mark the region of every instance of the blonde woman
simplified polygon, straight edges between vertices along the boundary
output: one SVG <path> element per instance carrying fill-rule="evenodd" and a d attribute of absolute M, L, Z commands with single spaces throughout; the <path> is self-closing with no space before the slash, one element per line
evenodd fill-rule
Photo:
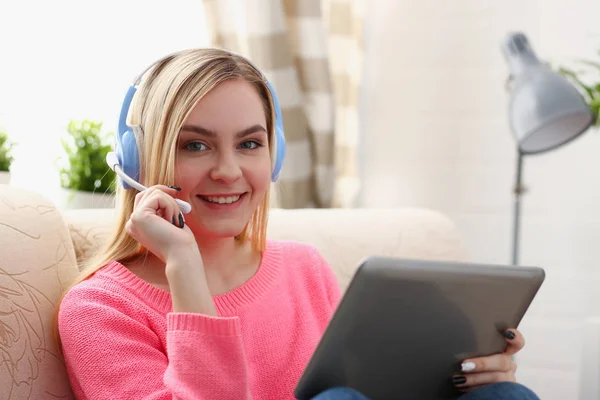
<path fill-rule="evenodd" d="M 292 399 L 295 386 L 340 299 L 340 291 L 331 269 L 315 247 L 295 242 L 267 240 L 266 231 L 270 181 L 276 180 L 285 153 L 281 117 L 274 91 L 257 68 L 241 57 L 219 49 L 197 49 L 178 52 L 157 62 L 139 77 L 126 96 L 118 129 L 115 168 L 133 179 L 122 178 L 117 190 L 119 202 L 115 228 L 107 244 L 63 298 L 58 315 L 58 327 L 65 361 L 74 393 L 80 399 Z M 514 381 L 514 365 L 507 353 L 474 361 L 477 368 L 455 379 L 463 389 L 500 381 Z M 362 395 L 346 388 L 335 388 L 319 395 L 319 399 L 365 399 Z M 512 353 L 522 346 L 522 337 L 514 330 L 510 348 Z M 508 393 L 526 389 L 511 383 L 502 390 Z"/>

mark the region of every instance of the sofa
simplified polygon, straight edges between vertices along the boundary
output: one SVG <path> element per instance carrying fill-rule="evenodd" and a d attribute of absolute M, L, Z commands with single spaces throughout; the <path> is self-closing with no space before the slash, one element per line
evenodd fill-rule
<path fill-rule="evenodd" d="M 15 399 L 67 399 L 72 397 L 63 363 L 54 343 L 51 331 L 51 323 L 56 304 L 63 289 L 79 274 L 78 265 L 97 249 L 107 235 L 114 213 L 113 209 L 81 209 L 61 210 L 38 193 L 6 185 L 0 185 L 0 350 L 3 362 L 0 366 L 0 400 Z M 268 230 L 270 238 L 302 240 L 316 245 L 334 269 L 344 291 L 360 259 L 373 254 L 425 259 L 464 260 L 467 256 L 455 226 L 444 216 L 434 211 L 421 209 L 375 210 L 311 209 L 289 210 L 273 209 L 270 216 Z"/>
<path fill-rule="evenodd" d="M 0 352 L 2 359 L 0 366 L 0 400 L 12 399 L 67 399 L 72 398 L 65 369 L 51 333 L 51 323 L 57 302 L 64 288 L 78 275 L 80 263 L 97 250 L 107 234 L 114 215 L 114 209 L 59 209 L 41 194 L 12 186 L 0 185 Z M 381 255 L 420 259 L 467 261 L 469 257 L 456 226 L 445 216 L 433 210 L 411 208 L 394 209 L 299 209 L 295 210 L 273 209 L 270 216 L 268 230 L 270 237 L 308 242 L 316 245 L 333 268 L 341 286 L 345 290 L 360 260 L 369 255 Z M 584 400 L 597 398 L 598 379 L 592 379 L 595 383 L 586 387 Z M 589 325 L 590 341 L 597 343 L 598 325 Z M 598 372 L 597 364 L 588 366 Z"/>

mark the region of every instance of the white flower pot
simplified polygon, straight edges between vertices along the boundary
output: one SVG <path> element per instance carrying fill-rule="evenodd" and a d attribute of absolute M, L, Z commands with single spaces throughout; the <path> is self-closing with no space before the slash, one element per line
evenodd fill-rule
<path fill-rule="evenodd" d="M 7 186 L 10 182 L 11 175 L 10 172 L 4 171 L 0 171 L 0 184 L 7 184 Z"/>
<path fill-rule="evenodd" d="M 70 190 L 70 189 L 61 188 L 61 204 L 63 208 L 72 209 L 81 209 L 104 208 L 113 208 L 115 204 L 115 196 L 111 194 L 96 193 Z"/>

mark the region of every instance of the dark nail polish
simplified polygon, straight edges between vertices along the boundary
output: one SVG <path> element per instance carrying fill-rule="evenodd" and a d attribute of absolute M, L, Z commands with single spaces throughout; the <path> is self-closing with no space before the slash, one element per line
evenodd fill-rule
<path fill-rule="evenodd" d="M 466 383 L 466 377 L 462 376 L 456 376 L 452 378 L 452 382 L 454 385 L 458 385 Z"/>
<path fill-rule="evenodd" d="M 168 186 L 169 188 L 179 191 L 181 191 L 181 188 L 176 186 Z"/>
<path fill-rule="evenodd" d="M 184 227 L 184 218 L 182 212 L 180 212 L 179 215 L 179 227 L 182 228 Z"/>
<path fill-rule="evenodd" d="M 505 337 L 510 340 L 514 339 L 517 336 L 513 333 L 515 332 L 510 331 L 506 331 L 504 334 Z"/>

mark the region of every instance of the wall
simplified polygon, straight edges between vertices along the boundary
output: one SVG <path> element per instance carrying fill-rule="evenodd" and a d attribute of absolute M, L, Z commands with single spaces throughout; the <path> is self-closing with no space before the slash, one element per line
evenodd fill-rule
<path fill-rule="evenodd" d="M 566 62 L 579 57 L 594 57 L 594 51 L 600 48 L 600 2 L 588 0 L 502 1 L 465 0 L 461 2 L 372 0 L 367 10 L 361 138 L 363 186 L 360 205 L 366 207 L 420 206 L 443 211 L 455 221 L 462 232 L 475 262 L 509 263 L 511 259 L 512 189 L 515 170 L 515 144 L 508 127 L 504 83 L 507 71 L 499 45 L 508 32 L 518 30 L 526 33 L 539 57 L 552 62 Z M 520 358 L 519 378 L 537 390 L 542 399 L 577 398 L 581 348 L 581 324 L 587 316 L 600 313 L 599 296 L 592 293 L 600 282 L 597 262 L 600 252 L 600 132 L 589 132 L 567 146 L 547 154 L 526 158 L 524 169 L 524 181 L 529 190 L 524 199 L 522 214 L 521 263 L 546 267 L 547 280 L 521 327 L 529 342 Z"/>

